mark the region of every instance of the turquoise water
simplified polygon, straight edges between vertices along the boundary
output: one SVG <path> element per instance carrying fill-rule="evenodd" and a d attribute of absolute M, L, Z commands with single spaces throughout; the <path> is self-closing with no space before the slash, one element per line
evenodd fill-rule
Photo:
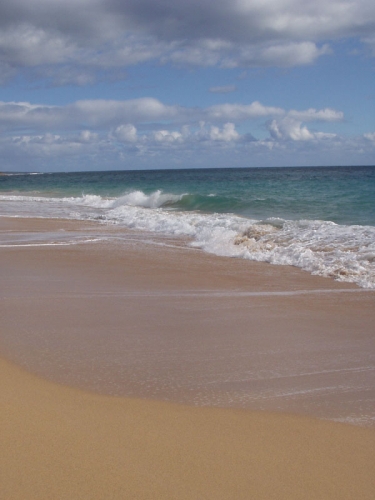
<path fill-rule="evenodd" d="M 233 213 L 252 218 L 264 219 L 271 217 L 279 217 L 285 219 L 315 219 L 331 221 L 341 224 L 352 224 L 375 225 L 375 167 L 343 167 L 339 168 L 283 168 L 237 169 L 170 170 L 156 171 L 129 171 L 62 173 L 31 175 L 0 176 L 0 192 L 15 192 L 40 196 L 62 197 L 94 194 L 103 197 L 119 197 L 123 194 L 138 190 L 148 195 L 158 190 L 177 195 L 186 194 L 177 201 L 166 201 L 167 206 L 186 211 L 197 210 L 205 212 Z"/>
<path fill-rule="evenodd" d="M 268 262 L 273 264 L 298 266 L 313 274 L 332 277 L 341 281 L 351 281 L 367 288 L 375 288 L 375 167 L 328 167 L 320 168 L 201 169 L 197 170 L 120 171 L 6 175 L 0 176 L 0 215 L 74 218 L 89 219 L 154 233 L 188 237 L 192 245 L 214 254 Z"/>

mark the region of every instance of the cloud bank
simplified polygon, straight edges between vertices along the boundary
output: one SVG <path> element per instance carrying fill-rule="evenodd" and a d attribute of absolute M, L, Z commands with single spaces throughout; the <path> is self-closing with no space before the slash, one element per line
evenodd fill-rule
<path fill-rule="evenodd" d="M 269 66 L 288 67 L 311 64 L 318 58 L 331 52 L 330 43 L 340 39 L 359 38 L 375 54 L 375 3 L 371 0 L 312 0 L 307 3 L 303 0 L 189 0 L 165 0 L 156 2 L 152 0 L 3 0 L 0 5 L 0 72 L 3 82 L 22 71 L 32 71 L 35 76 L 51 79 L 57 85 L 72 83 L 83 85 L 94 81 L 100 71 L 114 74 L 124 67 L 150 61 L 180 65 L 232 67 L 265 67 Z"/>
<path fill-rule="evenodd" d="M 205 122 L 215 125 L 231 122 L 245 122 L 261 118 L 276 117 L 273 122 L 285 123 L 293 121 L 306 122 L 329 122 L 342 121 L 344 117 L 343 112 L 328 108 L 320 110 L 311 108 L 307 110 L 285 110 L 281 108 L 264 105 L 257 101 L 247 104 L 235 104 L 225 103 L 204 108 L 167 105 L 152 97 L 146 97 L 137 99 L 125 100 L 82 100 L 63 106 L 53 106 L 33 104 L 26 102 L 0 102 L 0 129 L 9 134 L 14 132 L 31 130 L 38 131 L 46 131 L 52 128 L 56 131 L 85 129 L 89 127 L 93 130 L 100 131 L 116 127 L 126 127 L 130 124 L 140 125 L 144 128 L 158 126 L 161 122 L 166 123 L 170 126 L 175 125 L 185 126 Z M 122 134 L 129 134 L 131 129 L 121 128 Z"/>
<path fill-rule="evenodd" d="M 361 138 L 347 140 L 334 133 L 315 129 L 345 120 L 343 112 L 332 108 L 297 110 L 268 106 L 256 101 L 249 104 L 223 104 L 199 108 L 167 105 L 154 98 L 146 98 L 119 101 L 109 100 L 82 100 L 62 106 L 50 106 L 19 102 L 0 102 L 0 152 L 3 170 L 7 170 L 7 165 L 19 170 L 71 170 L 105 168 L 151 168 L 200 166 L 244 166 L 290 164 L 290 157 L 295 158 L 296 164 L 313 164 L 317 154 L 349 160 L 355 155 L 366 163 L 375 149 L 374 133 L 370 132 Z M 260 137 L 253 133 L 255 129 L 263 130 Z M 362 150 L 362 157 L 357 154 Z"/>

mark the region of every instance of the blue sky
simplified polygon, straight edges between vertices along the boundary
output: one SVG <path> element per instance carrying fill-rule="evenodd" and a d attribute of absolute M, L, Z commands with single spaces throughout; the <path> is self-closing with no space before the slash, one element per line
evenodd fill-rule
<path fill-rule="evenodd" d="M 312 0 L 308 3 L 301 0 L 160 0 L 3 0 L 0 7 L 0 171 L 51 171 L 152 168 L 245 167 L 295 165 L 358 165 L 375 164 L 375 3 L 371 0 Z"/>

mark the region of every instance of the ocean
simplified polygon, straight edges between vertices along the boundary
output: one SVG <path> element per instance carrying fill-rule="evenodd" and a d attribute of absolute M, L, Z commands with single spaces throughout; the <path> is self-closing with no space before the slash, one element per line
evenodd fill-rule
<path fill-rule="evenodd" d="M 363 288 L 375 289 L 375 167 L 362 167 L 211 169 L 128 171 L 8 174 L 0 175 L 0 216 L 58 218 L 97 221 L 101 224 L 111 224 L 156 235 L 184 238 L 189 244 L 212 254 L 298 267 L 312 274 L 354 283 Z M 3 238 L 1 246 L 28 244 L 26 237 L 14 242 Z M 59 244 L 59 235 L 50 235 L 50 240 L 42 244 Z M 77 244 L 74 239 L 63 244 Z"/>

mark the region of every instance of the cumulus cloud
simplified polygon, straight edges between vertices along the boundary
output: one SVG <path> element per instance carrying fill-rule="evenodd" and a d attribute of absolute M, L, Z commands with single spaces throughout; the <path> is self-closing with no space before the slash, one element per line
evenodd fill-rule
<path fill-rule="evenodd" d="M 117 127 L 114 133 L 114 136 L 119 140 L 123 142 L 136 142 L 137 140 L 137 130 L 135 126 L 131 124 L 124 124 Z"/>
<path fill-rule="evenodd" d="M 268 123 L 268 129 L 272 138 L 276 140 L 282 140 L 305 141 L 317 140 L 332 138 L 337 135 L 320 132 L 311 132 L 301 121 L 294 119 L 292 116 L 288 115 L 286 117 L 280 120 L 276 118 Z"/>
<path fill-rule="evenodd" d="M 235 128 L 236 123 L 265 119 L 271 120 L 267 126 L 274 140 L 287 137 L 297 140 L 307 140 L 313 137 L 306 127 L 302 126 L 302 122 L 332 122 L 344 120 L 343 112 L 329 108 L 318 110 L 312 108 L 305 110 L 286 110 L 276 107 L 264 105 L 257 101 L 247 104 L 226 103 L 205 108 L 175 106 L 167 105 L 154 98 L 146 97 L 132 100 L 82 100 L 63 106 L 39 105 L 26 102 L 0 102 L 0 130 L 7 134 L 24 131 L 55 131 L 59 134 L 63 131 L 76 131 L 82 134 L 82 140 L 92 138 L 88 131 L 112 131 L 112 136 L 121 142 L 136 142 L 138 135 L 137 128 L 159 130 L 154 139 L 163 142 L 179 140 L 179 136 L 171 135 L 168 129 L 175 124 L 196 126 L 201 121 L 213 127 L 210 139 L 223 140 L 238 138 Z M 163 124 L 162 128 L 157 126 Z"/>
<path fill-rule="evenodd" d="M 225 123 L 221 131 L 219 127 L 213 126 L 211 127 L 210 134 L 210 138 L 215 141 L 222 141 L 227 142 L 234 141 L 238 140 L 240 136 L 238 132 L 236 131 L 235 126 L 233 123 Z"/>
<path fill-rule="evenodd" d="M 332 122 L 341 121 L 345 118 L 343 112 L 328 108 L 317 110 L 314 108 L 308 108 L 310 109 L 300 111 L 296 110 L 291 110 L 285 113 L 284 117 L 276 118 L 268 122 L 267 127 L 272 138 L 278 140 L 308 141 L 326 139 L 335 137 L 335 134 L 320 132 L 311 132 L 303 122 Z"/>
<path fill-rule="evenodd" d="M 314 136 L 307 128 L 306 126 L 302 126 L 302 123 L 297 121 L 290 118 L 286 118 L 280 121 L 275 119 L 270 122 L 268 128 L 271 135 L 274 139 L 291 139 L 295 141 L 306 140 L 312 140 Z"/>
<path fill-rule="evenodd" d="M 159 130 L 157 131 L 156 131 L 152 134 L 155 141 L 159 143 L 169 143 L 182 142 L 183 138 L 183 135 L 179 132 L 177 131 Z"/>
<path fill-rule="evenodd" d="M 352 37 L 359 38 L 370 47 L 374 48 L 375 6 L 373 0 L 312 0 L 307 3 L 303 0 L 269 0 L 263 3 L 256 0 L 189 0 L 165 0 L 158 2 L 150 0 L 24 0 L 3 0 L 0 5 L 0 59 L 3 70 L 2 79 L 9 78 L 21 68 L 32 69 L 60 84 L 72 82 L 83 84 L 103 68 L 113 70 L 151 60 L 187 65 L 235 67 L 269 66 L 288 67 L 313 63 L 317 58 L 330 52 L 329 42 Z M 81 81 L 77 76 L 77 67 L 85 76 Z"/>
<path fill-rule="evenodd" d="M 236 129 L 229 127 L 216 127 L 218 131 L 207 124 L 201 124 L 201 127 L 182 127 L 178 129 L 160 129 L 150 132 L 137 133 L 136 142 L 119 141 L 113 134 L 97 133 L 93 135 L 45 133 L 41 134 L 26 134 L 10 136 L 0 136 L 0 150 L 3 170 L 29 171 L 78 170 L 91 170 L 102 169 L 104 164 L 113 169 L 142 168 L 170 168 L 208 166 L 224 167 L 263 166 L 280 166 L 284 165 L 299 166 L 316 164 L 325 165 L 333 164 L 348 165 L 372 164 L 375 151 L 375 143 L 363 137 L 344 138 L 339 136 L 323 137 L 316 133 L 314 140 L 291 140 L 268 138 L 256 141 L 247 134 L 239 135 L 238 140 L 233 133 L 233 140 L 228 140 L 228 133 Z"/>
<path fill-rule="evenodd" d="M 94 133 L 88 130 L 84 130 L 79 134 L 78 141 L 78 142 L 87 143 L 89 143 L 97 141 L 98 137 L 98 133 Z"/>
<path fill-rule="evenodd" d="M 234 104 L 226 103 L 205 108 L 173 106 L 165 104 L 152 97 L 120 101 L 100 99 L 96 100 L 82 100 L 63 106 L 52 106 L 33 104 L 26 102 L 0 102 L 0 128 L 6 136 L 18 135 L 39 137 L 41 133 L 53 133 L 63 135 L 74 132 L 78 134 L 80 143 L 95 142 L 102 132 L 112 140 L 122 143 L 138 143 L 146 137 L 151 137 L 154 142 L 161 144 L 181 143 L 191 140 L 193 136 L 200 141 L 241 142 L 254 141 L 253 136 L 248 132 L 240 135 L 236 128 L 236 123 L 249 123 L 253 121 L 266 120 L 266 125 L 272 139 L 277 141 L 284 140 L 304 141 L 327 138 L 332 135 L 321 132 L 311 132 L 304 123 L 321 122 L 329 123 L 343 120 L 344 116 L 342 112 L 331 108 L 299 110 L 285 110 L 281 108 L 264 105 L 256 100 L 250 104 Z M 179 131 L 175 131 L 177 126 L 181 127 Z M 365 136 L 370 139 L 371 133 Z"/>
<path fill-rule="evenodd" d="M 311 124 L 330 123 L 343 119 L 343 112 L 329 108 L 298 110 L 289 110 L 265 105 L 256 101 L 249 104 L 222 104 L 204 108 L 171 106 L 153 98 L 144 98 L 123 101 L 107 100 L 83 100 L 62 106 L 52 106 L 33 104 L 26 102 L 0 102 L 0 152 L 4 170 L 8 164 L 14 169 L 51 169 L 51 163 L 67 165 L 72 169 L 85 168 L 103 168 L 103 163 L 125 169 L 128 160 L 133 168 L 148 168 L 152 165 L 164 168 L 169 165 L 180 166 L 190 158 L 190 163 L 184 166 L 197 166 L 200 160 L 204 166 L 215 157 L 215 164 L 219 165 L 226 157 L 227 166 L 238 160 L 240 167 L 249 156 L 258 165 L 264 164 L 266 157 L 270 163 L 276 165 L 284 159 L 288 164 L 294 164 L 283 153 L 296 156 L 301 161 L 310 158 L 310 163 L 317 163 L 311 160 L 318 151 L 337 151 L 340 155 L 348 145 L 340 137 L 313 129 Z M 373 133 L 369 133 L 349 146 L 353 158 L 355 153 L 369 156 L 374 153 L 375 141 Z M 256 124 L 255 131 L 263 127 L 268 129 L 269 137 L 257 139 L 251 133 L 252 124 Z"/>

